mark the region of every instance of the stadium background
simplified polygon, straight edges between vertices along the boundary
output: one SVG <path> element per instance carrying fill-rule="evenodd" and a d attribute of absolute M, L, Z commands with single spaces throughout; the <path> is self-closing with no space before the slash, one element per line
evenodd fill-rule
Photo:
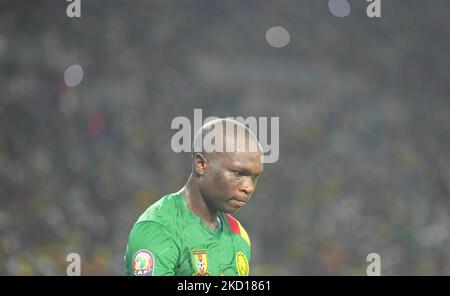
<path fill-rule="evenodd" d="M 130 227 L 145 208 L 164 194 L 179 190 L 190 172 L 189 154 L 176 154 L 170 149 L 171 120 L 178 115 L 193 119 L 193 108 L 202 108 L 204 116 L 278 116 L 280 120 L 280 157 L 278 163 L 266 165 L 252 201 L 237 216 L 251 235 L 253 250 L 251 273 L 257 275 L 365 275 L 367 253 L 380 253 L 382 274 L 427 275 L 450 274 L 450 155 L 450 83 L 449 1 L 383 1 L 381 19 L 368 19 L 365 1 L 350 1 L 353 10 L 347 18 L 334 17 L 329 10 L 326 1 L 116 1 L 82 0 L 82 18 L 67 18 L 65 1 L 7 1 L 0 3 L 0 275 L 65 275 L 67 253 L 78 252 L 82 258 L 82 275 L 123 275 L 123 256 Z M 277 24 L 289 30 L 290 43 L 284 48 L 272 48 L 265 40 L 266 31 Z M 74 88 L 65 86 L 64 71 L 72 64 L 81 64 L 84 74 L 82 82 Z"/>

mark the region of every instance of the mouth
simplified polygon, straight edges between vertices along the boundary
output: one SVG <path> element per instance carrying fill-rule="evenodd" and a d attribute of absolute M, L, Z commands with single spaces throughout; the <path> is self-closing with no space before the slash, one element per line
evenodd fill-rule
<path fill-rule="evenodd" d="M 244 201 L 233 198 L 229 200 L 230 204 L 231 204 L 235 207 L 238 208 L 242 207 L 247 203 Z"/>

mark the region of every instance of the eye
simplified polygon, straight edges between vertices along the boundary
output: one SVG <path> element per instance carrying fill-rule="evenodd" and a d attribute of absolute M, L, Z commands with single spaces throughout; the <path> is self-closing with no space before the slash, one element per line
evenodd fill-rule
<path fill-rule="evenodd" d="M 244 176 L 244 173 L 241 171 L 235 170 L 230 171 L 232 172 L 235 177 L 240 177 Z"/>

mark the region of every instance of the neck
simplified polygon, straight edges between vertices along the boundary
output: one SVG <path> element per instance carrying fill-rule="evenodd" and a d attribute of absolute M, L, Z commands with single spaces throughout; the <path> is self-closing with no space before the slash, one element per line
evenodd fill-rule
<path fill-rule="evenodd" d="M 200 217 L 205 224 L 211 229 L 216 229 L 217 223 L 218 211 L 213 209 L 207 205 L 203 196 L 201 193 L 198 182 L 192 178 L 195 178 L 191 175 L 182 190 L 184 194 L 186 202 L 188 206 L 192 213 Z"/>

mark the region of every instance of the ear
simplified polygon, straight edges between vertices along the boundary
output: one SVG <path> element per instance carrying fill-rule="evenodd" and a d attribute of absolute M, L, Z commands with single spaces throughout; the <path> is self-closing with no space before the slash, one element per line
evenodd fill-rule
<path fill-rule="evenodd" d="M 193 165 L 195 172 L 199 175 L 203 176 L 205 172 L 207 165 L 208 161 L 205 156 L 201 153 L 195 153 L 193 156 Z"/>

